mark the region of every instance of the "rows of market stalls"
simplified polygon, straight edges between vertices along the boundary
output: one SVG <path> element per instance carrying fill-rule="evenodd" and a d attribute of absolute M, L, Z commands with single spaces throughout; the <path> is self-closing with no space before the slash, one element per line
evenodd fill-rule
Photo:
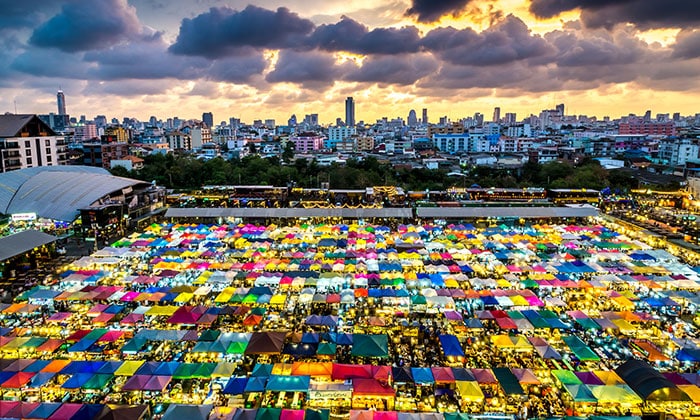
<path fill-rule="evenodd" d="M 671 255 L 596 224 L 476 227 L 469 225 L 400 225 L 395 229 L 374 225 L 216 225 L 154 225 L 67 266 L 55 285 L 32 288 L 0 308 L 0 387 L 4 400 L 82 404 L 144 404 L 157 411 L 176 404 L 211 404 L 218 416 L 307 416 L 303 410 L 329 410 L 325 414 L 370 413 L 496 413 L 515 414 L 527 407 L 531 416 L 673 414 L 680 417 L 698 413 L 700 400 L 699 349 L 693 317 L 698 304 L 698 273 Z"/>

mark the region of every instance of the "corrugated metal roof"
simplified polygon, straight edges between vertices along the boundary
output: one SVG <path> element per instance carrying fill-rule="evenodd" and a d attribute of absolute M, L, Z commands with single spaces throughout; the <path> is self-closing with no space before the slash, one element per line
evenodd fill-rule
<path fill-rule="evenodd" d="M 598 216 L 598 209 L 591 207 L 417 207 L 416 211 L 417 217 L 424 218 L 464 219 L 489 217 L 518 218 L 568 218 Z"/>
<path fill-rule="evenodd" d="M 81 166 L 56 166 L 31 168 L 0 174 L 0 211 L 5 214 L 24 213 L 36 213 L 38 217 L 67 221 L 72 221 L 77 217 L 80 208 L 88 207 L 101 198 L 121 189 L 143 183 L 142 181 L 112 176 L 106 169 Z"/>
<path fill-rule="evenodd" d="M 27 230 L 15 234 L 0 238 L 0 261 L 3 261 L 31 250 L 39 246 L 51 243 L 57 240 L 57 237 L 35 230 Z"/>
<path fill-rule="evenodd" d="M 356 209 L 344 208 L 318 209 L 290 208 L 169 208 L 165 215 L 166 217 L 177 218 L 192 217 L 209 218 L 228 217 L 251 218 L 296 218 L 323 217 L 358 218 L 413 218 L 413 212 L 411 208 L 360 208 Z"/>

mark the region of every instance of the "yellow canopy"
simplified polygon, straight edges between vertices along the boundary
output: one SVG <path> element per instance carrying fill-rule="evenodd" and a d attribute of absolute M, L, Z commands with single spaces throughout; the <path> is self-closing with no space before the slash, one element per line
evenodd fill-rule
<path fill-rule="evenodd" d="M 145 361 L 139 360 L 141 361 L 124 361 L 120 367 L 114 372 L 115 375 L 120 376 L 133 376 L 135 373 L 141 366 Z"/>
<path fill-rule="evenodd" d="M 479 386 L 478 382 L 472 381 L 456 381 L 457 390 L 461 398 L 468 401 L 479 402 L 484 400 L 484 394 Z"/>

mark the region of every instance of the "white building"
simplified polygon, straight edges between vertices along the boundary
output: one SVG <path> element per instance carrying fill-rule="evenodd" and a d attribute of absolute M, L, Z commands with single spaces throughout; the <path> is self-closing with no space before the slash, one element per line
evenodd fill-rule
<path fill-rule="evenodd" d="M 335 127 L 329 127 L 328 132 L 328 139 L 324 143 L 324 148 L 329 149 L 333 149 L 337 143 L 342 142 L 356 134 L 356 130 L 355 127 L 349 126 L 339 126 Z"/>

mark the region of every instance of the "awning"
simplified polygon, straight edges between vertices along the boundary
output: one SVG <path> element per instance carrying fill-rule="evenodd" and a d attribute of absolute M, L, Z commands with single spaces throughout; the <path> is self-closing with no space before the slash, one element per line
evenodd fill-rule
<path fill-rule="evenodd" d="M 271 391 L 280 392 L 284 391 L 297 392 L 308 392 L 310 381 L 310 376 L 293 376 L 271 375 L 267 383 L 266 388 L 267 391 Z"/>

